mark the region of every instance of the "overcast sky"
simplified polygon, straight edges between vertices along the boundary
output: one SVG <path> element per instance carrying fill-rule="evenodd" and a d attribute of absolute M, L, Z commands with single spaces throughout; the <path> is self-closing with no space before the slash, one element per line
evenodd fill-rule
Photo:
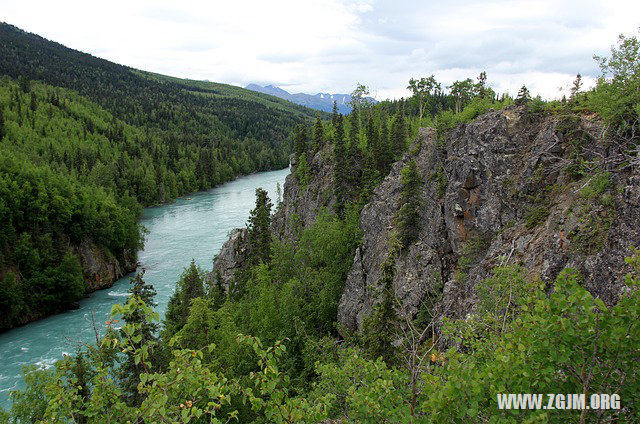
<path fill-rule="evenodd" d="M 607 54 L 619 34 L 637 35 L 640 22 L 640 0 L 565 1 L 559 0 L 509 1 L 427 1 L 265 0 L 261 1 L 229 0 L 190 1 L 144 0 L 77 1 L 0 0 L 0 20 L 93 55 L 136 68 L 184 78 L 202 79 L 242 86 L 252 83 L 277 85 L 291 92 L 316 92 L 350 93 L 359 81 L 368 86 L 376 99 L 398 98 L 409 94 L 406 88 L 409 78 L 433 75 L 446 86 L 457 79 L 474 78 L 483 70 L 487 71 L 489 84 L 497 91 L 515 94 L 522 84 L 546 98 L 559 97 L 559 87 L 567 87 L 579 72 L 589 85 L 599 73 L 593 54 Z"/>

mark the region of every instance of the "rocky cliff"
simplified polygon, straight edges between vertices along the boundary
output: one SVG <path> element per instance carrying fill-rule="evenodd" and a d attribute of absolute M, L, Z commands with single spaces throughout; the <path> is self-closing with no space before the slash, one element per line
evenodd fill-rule
<path fill-rule="evenodd" d="M 463 317 L 472 312 L 476 301 L 475 285 L 499 265 L 520 263 L 530 276 L 550 283 L 566 266 L 581 271 L 584 286 L 608 304 L 615 303 L 624 289 L 621 277 L 629 270 L 624 261 L 631 245 L 640 246 L 640 173 L 632 167 L 620 167 L 620 150 L 603 136 L 604 131 L 596 117 L 558 114 L 534 114 L 521 107 L 510 107 L 500 111 L 491 111 L 444 134 L 438 134 L 432 129 L 421 129 L 415 143 L 375 190 L 371 199 L 361 212 L 362 243 L 356 252 L 339 305 L 337 321 L 346 331 L 359 330 L 378 298 L 378 281 L 381 275 L 381 266 L 387 257 L 402 189 L 401 171 L 409 160 L 415 159 L 422 181 L 419 234 L 414 242 L 402 249 L 395 263 L 394 291 L 401 304 L 400 313 L 413 317 L 421 308 L 428 308 L 431 316 Z M 331 148 L 327 146 L 310 160 L 313 178 L 304 190 L 297 181 L 295 163 L 285 183 L 283 202 L 274 217 L 272 226 L 275 236 L 294 241 L 300 228 L 313 223 L 319 209 L 333 205 Z M 241 265 L 243 248 L 241 232 L 235 232 L 223 248 L 214 267 L 226 283 Z"/>
<path fill-rule="evenodd" d="M 362 245 L 357 252 L 339 305 L 338 322 L 347 329 L 361 329 L 363 320 L 376 300 L 376 289 L 382 263 L 388 255 L 390 234 L 398 208 L 401 188 L 400 171 L 410 157 L 414 157 L 423 180 L 420 234 L 417 240 L 402 251 L 397 261 L 393 288 L 402 305 L 401 313 L 413 316 L 421 306 L 432 308 L 436 316 L 463 317 L 473 310 L 475 300 L 474 285 L 487 276 L 495 266 L 509 262 L 522 264 L 531 278 L 539 277 L 549 283 L 566 267 L 576 268 L 582 273 L 584 286 L 609 304 L 615 303 L 623 289 L 622 276 L 629 270 L 624 261 L 631 245 L 640 244 L 640 176 L 637 170 L 614 171 L 613 166 L 620 152 L 602 136 L 603 130 L 593 116 L 532 116 L 523 108 L 512 107 L 501 111 L 492 111 L 438 138 L 434 130 L 422 130 L 413 153 L 405 155 L 376 190 L 370 203 L 364 207 L 360 220 L 364 235 Z"/>
<path fill-rule="evenodd" d="M 322 208 L 331 209 L 335 201 L 332 188 L 333 178 L 332 148 L 328 145 L 312 156 L 309 165 L 313 177 L 307 187 L 301 187 L 296 176 L 298 168 L 294 156 L 291 156 L 291 172 L 286 178 L 284 186 L 282 202 L 278 205 L 272 219 L 271 227 L 274 236 L 281 240 L 293 241 L 297 239 L 301 229 L 311 225 Z M 213 282 L 219 272 L 223 286 L 228 289 L 237 271 L 242 268 L 247 257 L 247 229 L 234 229 L 214 260 L 213 269 L 206 278 L 209 283 Z"/>
<path fill-rule="evenodd" d="M 136 265 L 135 254 L 126 251 L 122 263 L 111 254 L 104 249 L 102 249 L 89 240 L 85 240 L 71 249 L 78 257 L 83 270 L 86 287 L 86 292 L 92 292 L 97 290 L 111 287 L 115 281 L 130 272 L 135 271 Z"/>

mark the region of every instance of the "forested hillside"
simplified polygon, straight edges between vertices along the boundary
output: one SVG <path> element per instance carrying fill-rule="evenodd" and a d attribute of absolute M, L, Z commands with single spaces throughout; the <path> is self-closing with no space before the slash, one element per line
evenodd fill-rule
<path fill-rule="evenodd" d="M 114 279 L 135 268 L 135 257 L 143 239 L 137 222 L 141 207 L 169 201 L 183 194 L 212 187 L 243 174 L 287 167 L 291 149 L 290 132 L 295 125 L 309 121 L 316 113 L 272 97 L 227 85 L 178 79 L 131 69 L 72 50 L 6 24 L 0 24 L 0 189 L 0 209 L 2 232 L 0 243 L 0 330 L 69 307 L 87 291 L 109 286 Z M 100 263 L 100 269 L 90 269 L 85 265 L 93 259 Z"/>

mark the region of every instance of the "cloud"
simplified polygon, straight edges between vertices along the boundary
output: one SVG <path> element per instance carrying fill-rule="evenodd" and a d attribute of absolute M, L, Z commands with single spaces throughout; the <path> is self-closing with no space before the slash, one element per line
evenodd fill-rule
<path fill-rule="evenodd" d="M 523 83 L 546 98 L 560 95 L 558 87 L 567 85 L 579 71 L 588 83 L 599 74 L 592 54 L 606 55 L 619 33 L 637 34 L 640 12 L 640 4 L 630 0 L 595 1 L 515 0 L 426 2 L 406 0 L 287 0 L 261 1 L 235 0 L 231 2 L 152 0 L 125 1 L 119 0 L 99 4 L 76 1 L 0 0 L 4 19 L 9 23 L 83 51 L 137 68 L 176 76 L 242 85 L 252 82 L 273 83 L 300 92 L 350 92 L 358 82 L 366 84 L 381 98 L 407 96 L 406 84 L 409 78 L 435 74 L 446 86 L 457 79 L 474 78 L 483 70 L 489 74 L 489 83 L 500 91 L 516 92 Z"/>

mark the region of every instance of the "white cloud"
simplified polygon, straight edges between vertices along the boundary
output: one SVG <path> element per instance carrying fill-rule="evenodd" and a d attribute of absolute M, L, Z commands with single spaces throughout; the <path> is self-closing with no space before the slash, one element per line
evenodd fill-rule
<path fill-rule="evenodd" d="M 317 92 L 350 92 L 358 82 L 368 85 L 379 98 L 406 96 L 408 78 L 434 74 L 445 84 L 486 71 L 495 90 L 515 93 L 524 82 L 535 93 L 551 98 L 559 95 L 558 87 L 568 85 L 579 71 L 591 84 L 598 73 L 592 54 L 606 54 L 619 33 L 636 34 L 640 20 L 640 5 L 637 1 L 617 0 L 605 2 L 592 0 L 574 1 L 545 0 L 519 1 L 496 0 L 485 2 L 466 0 L 449 2 L 349 0 L 201 1 L 180 2 L 167 0 L 115 1 L 99 4 L 76 1 L 0 0 L 0 9 L 6 22 L 82 51 L 137 68 L 176 76 L 244 85 L 250 82 L 270 82 L 287 87 L 288 91 Z"/>

